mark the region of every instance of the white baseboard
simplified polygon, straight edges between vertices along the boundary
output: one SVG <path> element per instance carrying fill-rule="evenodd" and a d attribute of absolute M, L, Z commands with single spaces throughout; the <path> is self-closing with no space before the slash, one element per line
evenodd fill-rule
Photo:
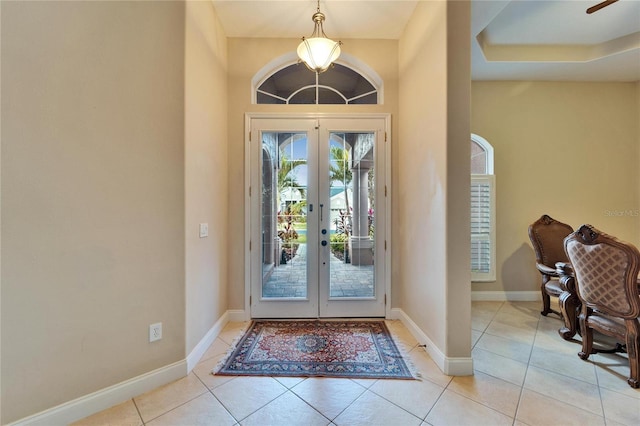
<path fill-rule="evenodd" d="M 229 310 L 222 315 L 194 348 L 186 358 L 187 366 L 187 373 L 191 372 L 193 369 L 199 362 L 204 354 L 222 330 L 229 320 Z"/>
<path fill-rule="evenodd" d="M 456 376 L 464 376 L 473 375 L 473 361 L 471 357 L 447 357 L 404 311 L 394 307 L 391 311 L 390 319 L 399 319 L 416 339 L 421 345 L 425 345 L 425 350 L 436 364 L 443 372 L 444 374 Z"/>
<path fill-rule="evenodd" d="M 230 310 L 223 314 L 185 359 L 84 396 L 78 398 L 17 421 L 6 426 L 59 426 L 66 425 L 126 401 L 144 393 L 186 376 L 195 367 L 211 344 L 229 321 L 244 321 L 245 310 L 234 311 Z"/>
<path fill-rule="evenodd" d="M 471 291 L 471 301 L 541 301 L 541 291 Z"/>
<path fill-rule="evenodd" d="M 117 384 L 81 397 L 12 423 L 7 426 L 49 426 L 66 425 L 121 403 L 146 392 L 186 376 L 187 372 L 187 364 L 185 359 L 160 368 Z"/>
<path fill-rule="evenodd" d="M 244 310 L 229 310 L 227 311 L 228 315 L 228 321 L 233 322 L 242 322 L 247 321 L 250 319 L 246 311 Z"/>

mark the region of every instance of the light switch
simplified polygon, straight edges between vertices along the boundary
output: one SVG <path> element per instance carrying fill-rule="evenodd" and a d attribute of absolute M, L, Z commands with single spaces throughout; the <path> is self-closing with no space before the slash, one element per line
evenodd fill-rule
<path fill-rule="evenodd" d="M 203 223 L 199 224 L 199 237 L 202 238 L 208 237 L 208 223 Z"/>

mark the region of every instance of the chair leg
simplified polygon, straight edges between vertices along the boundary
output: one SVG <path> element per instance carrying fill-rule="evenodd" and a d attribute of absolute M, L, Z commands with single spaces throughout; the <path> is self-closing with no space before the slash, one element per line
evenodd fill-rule
<path fill-rule="evenodd" d="M 565 325 L 561 328 L 558 331 L 561 337 L 566 340 L 571 340 L 578 330 L 577 317 L 579 308 L 581 304 L 578 298 L 572 293 L 566 291 L 561 294 L 559 298 L 561 310 Z"/>
<path fill-rule="evenodd" d="M 627 347 L 627 351 L 630 367 L 630 376 L 627 383 L 633 388 L 640 388 L 640 358 L 639 354 L 640 348 L 640 324 L 637 319 L 629 320 L 627 318 L 626 322 L 627 334 L 626 339 Z"/>
<path fill-rule="evenodd" d="M 550 313 L 551 313 L 550 304 L 550 297 L 543 289 L 542 291 L 543 310 L 541 311 L 541 315 L 546 316 Z"/>
<path fill-rule="evenodd" d="M 582 339 L 582 350 L 578 354 L 579 357 L 586 361 L 593 352 L 593 332 L 586 322 L 584 314 L 580 314 L 579 318 L 579 322 L 581 331 Z"/>
<path fill-rule="evenodd" d="M 550 296 L 546 293 L 545 288 L 545 284 L 549 281 L 549 277 L 543 274 L 542 279 L 541 290 L 543 306 L 543 310 L 541 311 L 541 315 L 545 316 L 549 313 L 553 312 L 550 307 Z"/>

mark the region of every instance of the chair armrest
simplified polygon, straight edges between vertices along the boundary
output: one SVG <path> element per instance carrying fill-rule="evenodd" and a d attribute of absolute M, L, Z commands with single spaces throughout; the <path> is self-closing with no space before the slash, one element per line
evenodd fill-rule
<path fill-rule="evenodd" d="M 568 275 L 573 276 L 574 272 L 571 264 L 570 263 L 562 262 L 557 262 L 555 265 L 557 274 L 561 276 L 564 275 Z"/>
<path fill-rule="evenodd" d="M 536 262 L 536 267 L 541 274 L 557 277 L 558 275 L 555 268 L 551 268 L 543 264 L 537 263 Z"/>

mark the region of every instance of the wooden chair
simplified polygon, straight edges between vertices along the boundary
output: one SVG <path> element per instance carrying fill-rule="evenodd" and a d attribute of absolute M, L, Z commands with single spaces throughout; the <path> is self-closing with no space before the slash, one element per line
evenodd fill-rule
<path fill-rule="evenodd" d="M 536 268 L 540 272 L 542 281 L 541 288 L 543 307 L 541 313 L 544 317 L 549 313 L 554 313 L 562 317 L 562 313 L 550 308 L 550 296 L 559 297 L 565 290 L 559 281 L 559 275 L 556 269 L 556 263 L 561 262 L 567 263 L 568 259 L 565 253 L 563 244 L 564 238 L 573 232 L 573 228 L 571 226 L 558 221 L 545 214 L 528 227 L 528 232 L 536 257 Z"/>
<path fill-rule="evenodd" d="M 633 388 L 640 388 L 640 292 L 638 282 L 638 275 L 640 271 L 640 253 L 636 247 L 604 233 L 589 225 L 582 225 L 577 231 L 565 239 L 564 248 L 571 262 L 575 275 L 577 292 L 582 304 L 579 320 L 582 337 L 582 349 L 578 355 L 585 360 L 593 353 L 593 330 L 615 338 L 620 342 L 625 342 L 630 366 L 630 376 L 627 382 Z"/>

